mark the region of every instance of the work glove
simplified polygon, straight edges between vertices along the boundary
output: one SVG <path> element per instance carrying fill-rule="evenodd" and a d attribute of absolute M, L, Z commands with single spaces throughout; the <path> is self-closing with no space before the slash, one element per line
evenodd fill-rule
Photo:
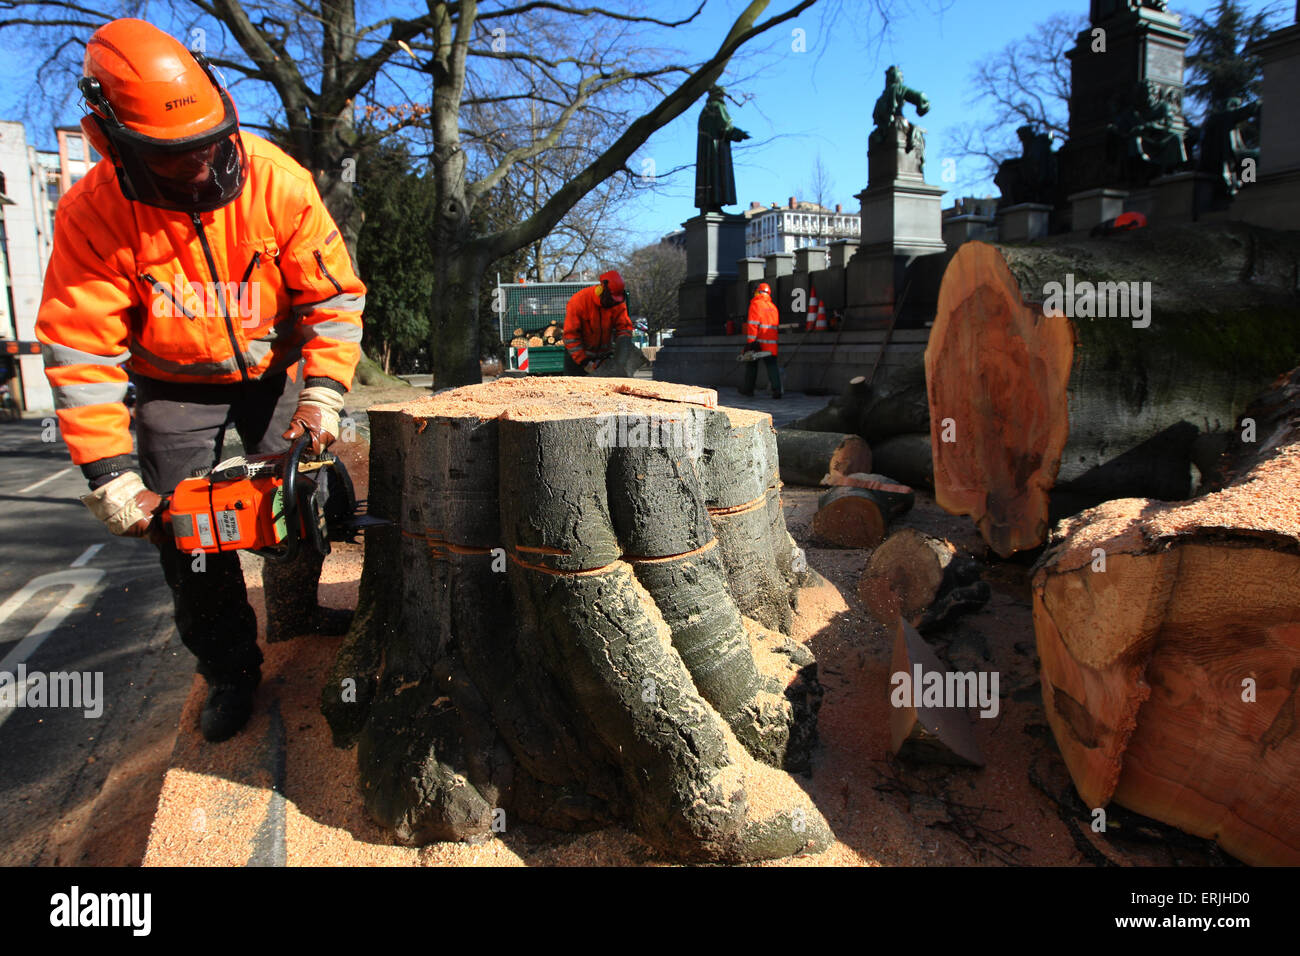
<path fill-rule="evenodd" d="M 748 341 L 741 351 L 746 353 L 760 351 L 761 349 L 759 343 L 756 341 Z"/>
<path fill-rule="evenodd" d="M 601 360 L 591 359 L 583 367 L 588 374 L 594 374 L 601 364 Z"/>
<path fill-rule="evenodd" d="M 164 505 L 162 497 L 147 488 L 138 473 L 126 472 L 95 489 L 80 499 L 97 518 L 103 522 L 114 535 L 147 538 L 156 542 L 162 538 L 161 522 L 155 520 Z"/>
<path fill-rule="evenodd" d="M 335 440 L 339 432 L 339 413 L 344 405 L 343 396 L 331 388 L 323 386 L 313 386 L 303 389 L 289 427 L 282 437 L 292 442 L 304 434 L 310 434 L 312 440 L 310 450 L 313 455 L 318 455 Z"/>

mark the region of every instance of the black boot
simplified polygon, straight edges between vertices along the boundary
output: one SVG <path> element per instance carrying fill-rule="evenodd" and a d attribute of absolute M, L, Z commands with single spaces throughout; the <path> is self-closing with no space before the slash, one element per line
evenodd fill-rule
<path fill-rule="evenodd" d="M 251 714 L 254 694 L 261 677 L 259 668 L 234 678 L 210 683 L 208 695 L 200 716 L 200 729 L 203 736 L 208 742 L 219 742 L 229 739 L 245 726 Z"/>

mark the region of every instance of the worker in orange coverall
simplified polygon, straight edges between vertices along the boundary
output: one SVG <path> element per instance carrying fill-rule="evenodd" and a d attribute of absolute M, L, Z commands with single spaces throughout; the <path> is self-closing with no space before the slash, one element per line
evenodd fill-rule
<path fill-rule="evenodd" d="M 143 20 L 117 19 L 98 29 L 88 40 L 80 89 L 87 111 L 81 128 L 103 159 L 60 200 L 37 329 L 65 443 L 92 489 L 82 502 L 116 535 L 148 538 L 159 547 L 164 576 L 174 596 L 177 629 L 209 686 L 199 725 L 208 741 L 225 740 L 246 724 L 261 675 L 256 616 L 249 603 L 237 552 L 229 551 L 192 558 L 165 535 L 159 515 L 179 480 L 218 462 L 228 427 L 238 431 L 247 454 L 280 452 L 306 434 L 316 455 L 339 435 L 339 415 L 359 358 L 365 289 L 309 172 L 267 140 L 240 130 L 234 105 L 205 58 Z M 269 640 L 346 632 L 352 612 L 317 605 L 321 557 L 305 548 L 296 561 L 263 565 Z M 131 418 L 126 405 L 129 370 L 137 384 L 136 423 L 139 471 L 132 459 Z"/>
<path fill-rule="evenodd" d="M 567 303 L 564 330 L 565 353 L 564 368 L 566 375 L 592 374 L 613 355 L 617 337 L 633 335 L 633 326 L 627 309 L 625 284 L 621 276 L 617 271 L 607 271 L 600 276 L 600 285 L 587 288 L 573 295 Z"/>
<path fill-rule="evenodd" d="M 751 300 L 745 326 L 746 344 L 744 352 L 764 352 L 761 359 L 745 362 L 744 381 L 739 391 L 744 396 L 753 396 L 757 378 L 757 367 L 759 360 L 764 363 L 774 399 L 780 399 L 783 395 L 777 358 L 778 310 L 772 301 L 770 285 L 760 281 Z"/>

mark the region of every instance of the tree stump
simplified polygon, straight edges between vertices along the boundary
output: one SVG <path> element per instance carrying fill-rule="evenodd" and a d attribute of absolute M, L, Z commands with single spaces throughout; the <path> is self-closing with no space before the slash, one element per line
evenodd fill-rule
<path fill-rule="evenodd" d="M 1275 376 L 1292 368 L 1300 351 L 1300 304 L 1295 281 L 1300 252 L 1296 235 L 1233 225 L 1154 229 L 1107 239 L 1060 238 L 1023 246 L 964 243 L 946 269 L 925 359 L 936 501 L 950 513 L 970 515 L 993 550 L 1002 556 L 1041 545 L 1049 528 L 1049 493 L 1059 489 L 1085 505 L 1116 497 L 1186 498 L 1191 492 L 1191 464 L 1197 436 L 1233 431 L 1246 403 Z M 1124 304 L 1130 316 L 1114 316 Z"/>
<path fill-rule="evenodd" d="M 419 402 L 371 408 L 372 445 L 369 511 L 395 524 L 368 532 L 358 614 L 321 700 L 339 745 L 357 741 L 361 781 L 369 813 L 407 844 L 480 837 L 514 820 L 572 832 L 621 823 L 654 847 L 683 860 L 745 861 L 821 850 L 831 839 L 825 820 L 784 771 L 808 768 L 821 693 L 812 654 L 788 637 L 802 568 L 782 514 L 774 435 L 768 414 L 714 407 L 715 392 L 654 382 L 562 378 L 507 380 L 448 391 Z M 355 685 L 355 703 L 338 691 Z"/>
<path fill-rule="evenodd" d="M 1266 397 L 1269 403 L 1284 397 L 1289 410 L 1282 416 L 1266 403 L 1246 412 L 1261 425 L 1255 443 L 1237 449 L 1238 477 L 1223 490 L 1179 505 L 1134 498 L 1109 502 L 1060 525 L 1034 572 L 1033 607 L 1045 711 L 1077 790 L 1089 807 L 1104 807 L 1110 800 L 1218 843 L 1247 863 L 1300 865 L 1300 633 L 1300 374 L 1299 370 Z"/>

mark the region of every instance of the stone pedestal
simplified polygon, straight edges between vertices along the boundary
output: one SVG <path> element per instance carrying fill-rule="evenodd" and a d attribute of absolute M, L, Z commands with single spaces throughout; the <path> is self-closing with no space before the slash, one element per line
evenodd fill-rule
<path fill-rule="evenodd" d="M 790 275 L 794 272 L 794 253 L 770 253 L 764 257 L 764 276 L 770 283 L 783 276 Z"/>
<path fill-rule="evenodd" d="M 942 222 L 942 233 L 945 245 L 950 252 L 965 242 L 973 240 L 984 241 L 996 241 L 997 235 L 996 220 L 994 216 L 986 216 L 971 214 L 966 214 L 949 217 Z"/>
<path fill-rule="evenodd" d="M 751 294 L 750 290 L 753 285 L 764 278 L 765 259 L 756 257 L 747 257 L 737 261 L 737 279 L 734 289 L 733 313 L 742 316 L 747 315 Z"/>
<path fill-rule="evenodd" d="M 860 244 L 856 241 L 848 239 L 833 240 L 828 246 L 829 258 L 829 264 L 831 268 L 846 268 L 849 261 L 858 251 Z"/>
<path fill-rule="evenodd" d="M 1176 13 L 1145 7 L 1130 9 L 1126 3 L 1094 3 L 1089 26 L 1078 35 L 1074 48 L 1067 53 L 1071 71 L 1068 140 L 1059 155 L 1061 183 L 1068 194 L 1104 187 L 1137 188 L 1159 173 L 1157 169 L 1129 163 L 1111 141 L 1115 134 L 1108 129 L 1122 112 L 1141 107 L 1136 94 L 1148 83 L 1154 94 L 1174 107 L 1172 131 L 1181 136 L 1187 127 L 1182 112 L 1185 50 L 1191 35 L 1181 28 L 1181 19 Z M 1094 29 L 1103 31 L 1100 37 L 1094 35 Z"/>
<path fill-rule="evenodd" d="M 821 271 L 827 268 L 827 249 L 823 246 L 809 246 L 795 250 L 794 272 L 807 273 L 815 271 Z"/>
<path fill-rule="evenodd" d="M 745 218 L 739 214 L 709 212 L 699 214 L 683 223 L 687 258 L 686 277 L 679 290 L 680 328 L 686 334 L 711 334 L 722 329 L 728 316 L 728 292 L 736 281 L 736 262 L 744 256 Z"/>
<path fill-rule="evenodd" d="M 1213 199 L 1213 178 L 1208 174 L 1195 171 L 1186 171 L 1158 178 L 1151 182 L 1153 192 L 1152 219 L 1155 224 L 1177 223 L 1195 221 L 1203 211 L 1208 209 Z"/>
<path fill-rule="evenodd" d="M 945 251 L 942 233 L 941 197 L 946 190 L 918 181 L 899 180 L 882 187 L 871 187 L 856 195 L 861 204 L 862 226 L 860 256 L 863 251 L 881 251 L 893 254 L 917 255 Z"/>
<path fill-rule="evenodd" d="M 1269 228 L 1294 230 L 1300 220 L 1300 100 L 1295 93 L 1300 87 L 1300 24 L 1276 31 L 1257 46 L 1263 67 L 1263 95 L 1269 106 L 1261 115 L 1261 147 L 1256 182 L 1245 182 L 1230 207 L 1229 217 Z"/>
<path fill-rule="evenodd" d="M 1125 209 L 1125 202 L 1129 197 L 1129 193 L 1124 190 L 1105 188 L 1097 188 L 1072 194 L 1068 198 L 1073 210 L 1072 223 L 1072 230 L 1076 232 L 1086 232 L 1103 222 L 1118 217 Z"/>
<path fill-rule="evenodd" d="M 1051 205 L 1036 203 L 1023 203 L 1005 207 L 998 211 L 998 240 L 1004 242 L 1022 242 L 1045 238 L 1049 233 L 1050 216 L 1052 209 Z"/>

